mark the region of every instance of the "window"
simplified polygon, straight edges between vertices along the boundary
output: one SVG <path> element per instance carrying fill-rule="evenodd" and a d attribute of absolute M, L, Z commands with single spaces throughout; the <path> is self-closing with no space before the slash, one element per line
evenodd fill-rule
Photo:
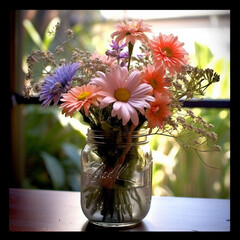
<path fill-rule="evenodd" d="M 51 19 L 58 16 L 65 28 L 72 27 L 77 34 L 77 43 L 79 48 L 104 53 L 110 42 L 110 35 L 116 22 L 125 18 L 135 18 L 139 16 L 152 25 L 155 33 L 161 32 L 166 34 L 171 33 L 178 36 L 180 41 L 185 43 L 185 47 L 189 53 L 194 65 L 198 63 L 205 67 L 212 67 L 221 74 L 221 82 L 207 92 L 207 101 L 185 103 L 185 107 L 198 107 L 193 111 L 202 112 L 208 120 L 215 122 L 217 127 L 223 151 L 218 155 L 208 155 L 207 164 L 220 167 L 220 171 L 215 171 L 202 163 L 190 160 L 195 156 L 183 152 L 172 143 L 164 140 L 165 150 L 160 151 L 163 160 L 156 164 L 154 169 L 156 178 L 154 179 L 156 187 L 154 194 L 158 195 L 169 194 L 178 195 L 229 198 L 230 158 L 229 134 L 230 122 L 229 118 L 230 78 L 230 10 L 115 10 L 17 10 L 13 15 L 14 19 L 13 26 L 15 30 L 14 55 L 15 59 L 14 72 L 11 83 L 12 103 L 11 115 L 12 123 L 12 151 L 13 186 L 51 188 L 50 177 L 41 158 L 41 151 L 46 151 L 57 158 L 62 157 L 62 165 L 66 174 L 67 181 L 63 185 L 63 189 L 78 190 L 78 181 L 77 174 L 66 168 L 63 155 L 67 160 L 69 149 L 76 152 L 76 145 L 80 149 L 77 138 L 83 137 L 78 131 L 79 125 L 77 119 L 70 120 L 61 118 L 59 112 L 51 108 L 46 111 L 37 105 L 38 100 L 34 98 L 26 99 L 22 97 L 22 90 L 26 68 L 25 62 L 27 54 L 33 49 L 39 48 L 39 43 L 43 40 L 46 28 Z M 26 18 L 30 21 L 36 30 L 35 38 L 29 35 L 23 23 Z M 194 191 L 190 185 L 184 187 L 191 177 L 196 182 L 194 189 L 201 188 L 201 190 Z M 60 132 L 59 136 L 66 140 L 60 145 L 53 136 Z M 48 49 L 55 49 L 57 42 L 53 41 Z M 196 48 L 201 49 L 201 56 L 196 56 Z M 68 137 L 69 133 L 76 134 L 77 137 Z M 194 167 L 194 171 L 189 171 L 190 167 Z M 34 158 L 34 154 L 40 157 Z M 207 186 L 207 180 L 211 183 Z M 168 158 L 168 162 L 163 161 Z M 52 132 L 48 133 L 50 128 Z M 68 132 L 64 131 L 68 128 Z"/>

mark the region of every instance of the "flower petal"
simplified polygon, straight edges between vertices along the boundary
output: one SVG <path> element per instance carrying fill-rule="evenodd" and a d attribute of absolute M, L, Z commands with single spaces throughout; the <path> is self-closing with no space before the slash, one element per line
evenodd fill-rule
<path fill-rule="evenodd" d="M 113 105 L 114 112 L 115 110 L 116 112 L 119 111 L 120 108 L 122 104 L 122 102 L 118 101 L 116 101 Z"/>
<path fill-rule="evenodd" d="M 130 119 L 130 115 L 128 109 L 126 105 L 128 104 L 126 103 L 122 103 L 120 110 L 120 115 L 122 119 L 122 123 L 124 127 Z"/>
<path fill-rule="evenodd" d="M 139 96 L 141 95 L 145 95 L 151 91 L 152 91 L 153 88 L 148 84 L 143 83 L 141 84 L 131 93 L 131 97 Z"/>
<path fill-rule="evenodd" d="M 137 71 L 133 71 L 129 76 L 128 81 L 128 90 L 132 92 L 134 91 L 139 84 L 141 75 L 141 73 Z"/>
<path fill-rule="evenodd" d="M 128 107 L 128 112 L 130 113 L 130 117 L 133 124 L 136 126 L 139 124 L 139 120 L 137 112 L 130 104 L 126 104 L 127 109 Z"/>
<path fill-rule="evenodd" d="M 110 96 L 108 96 L 104 98 L 100 104 L 100 107 L 103 108 L 107 107 L 107 106 L 113 102 L 117 101 L 116 100 L 116 99 Z"/>

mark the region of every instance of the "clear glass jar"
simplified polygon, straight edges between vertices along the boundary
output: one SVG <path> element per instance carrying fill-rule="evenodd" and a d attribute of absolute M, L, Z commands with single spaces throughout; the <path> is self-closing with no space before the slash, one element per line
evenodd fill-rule
<path fill-rule="evenodd" d="M 83 212 L 90 222 L 101 226 L 112 227 L 122 227 L 135 225 L 141 221 L 147 214 L 150 207 L 152 192 L 152 160 L 151 151 L 148 143 L 146 131 L 123 132 L 115 131 L 107 134 L 103 131 L 89 130 L 87 136 L 87 143 L 82 152 L 81 157 L 81 205 Z"/>

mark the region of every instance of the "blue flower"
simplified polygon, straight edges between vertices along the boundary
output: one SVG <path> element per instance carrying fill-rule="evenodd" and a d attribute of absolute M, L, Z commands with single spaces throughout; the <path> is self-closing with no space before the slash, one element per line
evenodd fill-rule
<path fill-rule="evenodd" d="M 45 78 L 42 87 L 39 100 L 41 101 L 44 100 L 42 103 L 43 106 L 48 107 L 52 101 L 53 99 L 54 103 L 54 107 L 59 101 L 62 93 L 66 92 L 68 89 L 70 85 L 70 83 L 77 70 L 79 66 L 79 63 L 67 63 L 69 64 L 64 64 L 60 67 L 56 68 L 54 73 L 51 77 L 50 75 Z"/>

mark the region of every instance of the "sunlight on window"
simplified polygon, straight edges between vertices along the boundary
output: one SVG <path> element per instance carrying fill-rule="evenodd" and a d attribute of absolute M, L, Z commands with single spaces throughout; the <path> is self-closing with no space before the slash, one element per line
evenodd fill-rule
<path fill-rule="evenodd" d="M 146 19 L 144 20 L 151 19 L 155 19 L 172 18 L 187 17 L 200 16 L 204 16 L 220 14 L 229 14 L 229 10 L 100 10 L 101 14 L 107 19 L 115 20 L 119 20 L 125 18 L 139 18 L 140 15 L 142 19 Z"/>
<path fill-rule="evenodd" d="M 218 16 L 229 15 L 230 19 L 230 10 L 100 10 L 100 12 L 105 19 L 114 21 L 135 18 L 139 19 L 139 18 L 147 20 L 152 25 L 154 30 L 154 34 L 161 32 L 165 34 L 173 33 L 173 34 L 178 36 L 180 41 L 185 43 L 186 48 L 190 54 L 194 53 L 194 41 L 196 41 L 206 45 L 213 51 L 214 55 L 218 58 L 226 58 L 228 61 L 230 58 L 230 23 L 221 25 L 220 21 Z M 205 17 L 205 20 L 202 18 Z"/>
<path fill-rule="evenodd" d="M 79 119 L 72 117 L 74 118 L 66 117 L 59 111 L 57 114 L 57 116 L 62 126 L 67 126 L 68 124 L 72 126 L 73 128 L 74 129 L 78 131 L 86 137 L 87 131 L 89 127 L 86 125 L 82 124 L 79 120 Z"/>
<path fill-rule="evenodd" d="M 64 27 L 72 26 L 74 33 L 73 41 L 78 48 L 94 53 L 96 51 L 101 55 L 105 55 L 106 50 L 111 49 L 110 45 L 112 40 L 111 35 L 114 30 L 113 28 L 116 23 L 125 19 L 143 19 L 152 26 L 153 33 L 145 33 L 151 38 L 159 33 L 168 34 L 172 33 L 180 42 L 184 42 L 184 47 L 191 57 L 191 65 L 201 65 L 214 69 L 220 76 L 220 81 L 214 87 L 207 89 L 206 98 L 230 98 L 230 10 L 93 10 L 59 10 L 58 13 L 64 23 Z M 149 143 L 152 150 L 153 162 L 153 194 L 158 196 L 165 195 L 224 198 L 229 197 L 230 175 L 230 135 L 229 131 L 230 123 L 229 110 L 218 109 L 192 108 L 195 115 L 203 115 L 203 120 L 212 120 L 218 134 L 222 149 L 220 153 L 210 153 L 203 157 L 205 163 L 212 166 L 221 166 L 221 170 L 214 171 L 206 166 L 196 154 L 183 150 L 175 139 L 162 136 L 149 136 Z M 59 110 L 51 116 L 46 109 L 39 113 L 33 110 L 39 106 L 33 106 L 26 119 L 26 156 L 30 156 L 26 159 L 32 164 L 32 156 L 36 157 L 38 153 L 33 152 L 47 149 L 51 155 L 56 154 L 57 145 L 59 149 L 55 157 L 65 161 L 64 149 L 62 146 L 68 146 L 65 150 L 71 150 L 70 146 L 76 146 L 79 151 L 83 146 L 89 126 L 83 124 L 79 113 L 74 114 L 72 118 L 66 117 Z M 37 27 L 33 35 L 25 34 L 22 42 L 24 43 L 22 61 L 22 71 L 26 74 L 28 70 L 26 62 L 30 47 L 37 49 L 42 46 L 42 36 L 48 29 L 40 29 L 44 15 L 41 21 L 37 18 L 31 19 L 32 25 L 25 21 L 25 25 Z M 54 50 L 62 39 L 64 28 L 49 46 L 49 50 Z M 28 147 L 34 145 L 32 140 L 34 131 L 40 132 L 36 138 L 36 143 L 43 143 L 38 147 Z M 142 44 L 138 42 L 134 45 L 133 56 L 142 53 L 138 47 Z M 47 136 L 41 135 L 40 129 L 51 129 L 51 123 L 54 127 Z M 207 63 L 208 57 L 203 58 L 204 54 L 197 54 L 200 53 L 211 52 L 211 59 Z M 68 178 L 68 189 L 74 189 L 71 184 L 72 179 Z M 37 31 L 41 39 L 35 36 Z M 55 124 L 55 115 L 59 124 Z M 66 60 L 69 54 L 66 50 Z M 24 27 L 24 20 L 20 19 Z M 201 61 L 197 62 L 197 55 Z M 29 176 L 29 183 L 33 184 Z M 53 124 L 49 119 L 54 119 Z M 70 132 L 65 135 L 65 131 Z M 51 142 L 51 144 L 44 143 Z"/>

